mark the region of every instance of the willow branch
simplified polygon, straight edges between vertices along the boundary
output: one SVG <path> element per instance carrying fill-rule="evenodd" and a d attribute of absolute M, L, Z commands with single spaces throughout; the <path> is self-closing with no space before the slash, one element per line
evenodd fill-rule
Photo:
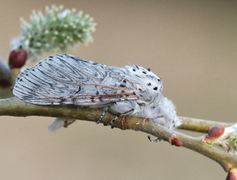
<path fill-rule="evenodd" d="M 177 128 L 182 129 L 193 131 L 202 132 L 208 132 L 210 128 L 214 126 L 221 125 L 227 127 L 234 125 L 235 123 L 218 122 L 215 121 L 205 120 L 195 118 L 183 117 L 179 116 L 180 122 L 181 120 L 181 125 Z"/>
<path fill-rule="evenodd" d="M 147 133 L 156 137 L 161 140 L 163 140 L 171 143 L 174 138 L 180 142 L 182 146 L 195 151 L 206 156 L 219 163 L 224 169 L 226 172 L 232 168 L 237 168 L 237 157 L 230 154 L 226 151 L 226 152 L 217 147 L 211 145 L 205 142 L 204 136 L 200 137 L 192 137 L 178 132 L 155 124 L 148 121 L 140 118 L 130 117 L 125 118 L 119 118 L 113 123 L 113 127 L 124 129 L 129 129 L 137 131 L 141 131 Z M 59 117 L 72 118 L 96 122 L 102 114 L 103 109 L 93 109 L 81 107 L 71 106 L 55 106 L 35 105 L 22 101 L 15 97 L 4 99 L 0 100 L 0 115 L 15 116 L 44 116 Z M 220 124 L 228 126 L 233 124 L 231 123 L 223 123 L 211 121 L 206 121 L 198 119 L 191 119 L 191 123 L 189 122 L 190 118 L 185 118 L 181 117 L 182 123 L 179 128 L 184 129 L 206 132 L 211 126 Z M 102 120 L 102 123 L 109 123 L 113 116 L 112 114 L 106 113 Z M 200 124 L 201 123 L 198 128 L 194 128 L 195 124 Z"/>
<path fill-rule="evenodd" d="M 94 109 L 82 107 L 74 106 L 56 106 L 36 105 L 28 103 L 27 103 L 15 97 L 10 98 L 6 99 L 1 99 L 0 102 L 0 116 L 6 115 L 9 116 L 42 116 L 59 117 L 72 118 L 89 121 L 93 121 L 96 122 L 99 118 L 101 115 L 103 111 L 102 109 Z M 201 132 L 207 132 L 212 126 L 219 125 L 230 126 L 234 123 L 229 123 L 210 121 L 203 120 L 199 119 L 180 117 L 181 121 L 181 125 L 177 128 L 182 129 L 183 129 Z M 113 119 L 113 115 L 107 113 L 104 117 L 102 122 L 105 123 L 111 122 L 110 121 L 112 117 Z M 122 127 L 117 127 L 120 128 Z"/>

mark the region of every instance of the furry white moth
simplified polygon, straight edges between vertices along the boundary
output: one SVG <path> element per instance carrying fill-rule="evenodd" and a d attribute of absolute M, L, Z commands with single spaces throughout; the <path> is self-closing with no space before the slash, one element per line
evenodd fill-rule
<path fill-rule="evenodd" d="M 158 77 L 148 69 L 135 65 L 131 66 L 126 66 L 124 68 L 109 66 L 97 63 L 67 54 L 56 54 L 45 59 L 36 64 L 36 66 L 27 69 L 19 75 L 13 90 L 13 94 L 17 97 L 27 102 L 42 105 L 67 105 L 72 104 L 78 106 L 86 106 L 92 108 L 104 108 L 104 112 L 99 120 L 100 121 L 107 110 L 116 117 L 109 123 L 111 124 L 118 116 L 134 116 L 149 119 L 150 122 L 159 124 L 169 128 L 173 128 L 179 125 L 179 120 L 177 116 L 174 104 L 162 95 L 162 90 L 163 88 L 161 79 Z M 50 129 L 54 130 L 64 126 L 66 124 L 74 121 L 71 119 L 67 119 L 57 118 L 54 123 L 50 125 Z"/>

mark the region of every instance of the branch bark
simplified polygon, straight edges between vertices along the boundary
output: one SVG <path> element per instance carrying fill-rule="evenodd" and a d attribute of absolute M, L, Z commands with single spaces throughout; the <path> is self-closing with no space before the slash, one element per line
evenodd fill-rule
<path fill-rule="evenodd" d="M 173 144 L 174 137 L 179 143 L 174 145 L 182 146 L 195 151 L 206 156 L 219 163 L 223 167 L 225 171 L 229 171 L 232 168 L 237 168 L 237 157 L 228 153 L 228 152 L 221 149 L 205 142 L 204 140 L 204 136 L 198 137 L 192 137 L 170 129 L 155 124 L 143 119 L 134 117 L 120 117 L 113 123 L 113 127 L 119 128 L 124 130 L 129 129 L 137 131 L 141 131 L 147 133 L 156 137 L 160 140 L 164 140 Z M 36 105 L 24 102 L 19 99 L 15 97 L 4 99 L 0 100 L 0 116 L 6 115 L 9 116 L 44 116 L 59 117 L 72 118 L 96 122 L 102 114 L 103 110 L 101 109 L 93 109 L 81 107 L 71 106 L 52 106 Z M 223 124 L 228 127 L 234 123 L 225 123 L 188 118 L 180 117 L 182 122 L 179 128 L 182 129 L 186 129 L 196 131 L 206 132 L 213 126 Z M 102 120 L 102 123 L 106 124 L 110 122 L 114 115 L 107 113 Z"/>
<path fill-rule="evenodd" d="M 229 127 L 235 124 L 235 123 L 218 122 L 215 121 L 205 120 L 195 118 L 183 117 L 179 116 L 180 121 L 181 119 L 181 125 L 177 128 L 193 131 L 202 132 L 207 133 L 211 127 L 215 126 L 220 125 L 227 127 Z"/>

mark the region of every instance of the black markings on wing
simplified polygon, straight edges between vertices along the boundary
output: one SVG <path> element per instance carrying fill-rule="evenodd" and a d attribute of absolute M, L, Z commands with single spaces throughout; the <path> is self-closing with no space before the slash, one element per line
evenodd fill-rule
<path fill-rule="evenodd" d="M 100 64 L 89 61 L 73 56 L 65 54 L 56 54 L 45 59 L 38 63 L 35 67 L 29 68 L 18 76 L 18 79 L 13 90 L 14 95 L 23 100 L 30 103 L 46 105 L 47 104 L 52 105 L 73 104 L 85 106 L 88 105 L 97 105 L 128 100 L 135 100 L 139 98 L 136 94 L 137 89 L 133 83 L 123 77 L 126 72 L 124 68 L 113 67 Z"/>

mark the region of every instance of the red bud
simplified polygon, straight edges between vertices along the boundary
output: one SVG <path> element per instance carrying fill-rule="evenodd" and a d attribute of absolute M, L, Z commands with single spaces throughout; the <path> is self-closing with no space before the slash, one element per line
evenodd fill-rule
<path fill-rule="evenodd" d="M 21 68 L 25 63 L 27 59 L 28 54 L 26 50 L 24 49 L 17 49 L 19 50 L 14 50 L 10 53 L 9 60 L 9 65 L 11 69 L 16 68 Z"/>
<path fill-rule="evenodd" d="M 221 137 L 224 133 L 225 131 L 225 127 L 221 125 L 217 126 L 214 126 L 211 128 L 210 129 L 207 136 L 206 135 L 205 140 L 209 143 L 210 143 Z"/>
<path fill-rule="evenodd" d="M 177 138 L 174 136 L 176 135 L 172 136 L 170 140 L 170 144 L 173 145 L 178 146 L 178 147 L 183 145 L 181 141 Z"/>
<path fill-rule="evenodd" d="M 237 180 L 237 177 L 236 170 L 230 170 L 230 172 L 229 172 L 227 177 L 226 180 Z"/>

